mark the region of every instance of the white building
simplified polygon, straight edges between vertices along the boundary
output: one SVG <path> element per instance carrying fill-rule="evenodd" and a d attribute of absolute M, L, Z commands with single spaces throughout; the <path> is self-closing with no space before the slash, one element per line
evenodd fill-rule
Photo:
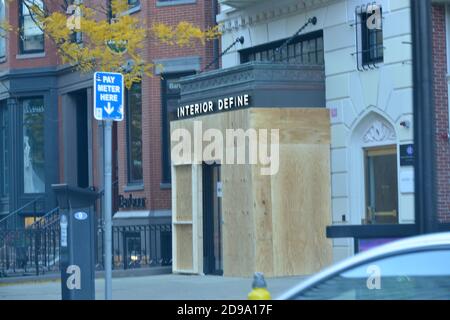
<path fill-rule="evenodd" d="M 239 37 L 244 36 L 245 43 L 236 45 L 222 58 L 222 68 L 228 68 L 253 60 L 270 60 L 283 41 L 291 37 L 311 18 L 317 17 L 317 24 L 309 24 L 281 53 L 283 59 L 308 64 L 324 64 L 326 81 L 326 105 L 330 113 L 332 143 L 331 148 L 331 177 L 332 217 L 334 226 L 351 226 L 348 238 L 333 239 L 333 255 L 335 261 L 351 255 L 359 249 L 372 244 L 363 241 L 373 237 L 372 227 L 391 225 L 391 233 L 380 238 L 396 238 L 395 227 L 415 224 L 413 170 L 410 157 L 413 152 L 413 94 L 410 0 L 378 0 L 375 7 L 368 7 L 373 3 L 365 0 L 220 0 L 221 10 L 218 19 L 223 31 L 222 48 L 227 48 Z M 388 239 L 371 239 L 382 243 Z"/>

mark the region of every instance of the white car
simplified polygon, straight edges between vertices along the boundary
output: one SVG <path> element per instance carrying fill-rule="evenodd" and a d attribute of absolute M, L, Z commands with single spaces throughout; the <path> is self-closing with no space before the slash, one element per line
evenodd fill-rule
<path fill-rule="evenodd" d="M 414 237 L 390 243 L 357 255 L 335 265 L 309 278 L 279 297 L 278 300 L 415 300 L 450 300 L 450 233 L 434 234 Z"/>

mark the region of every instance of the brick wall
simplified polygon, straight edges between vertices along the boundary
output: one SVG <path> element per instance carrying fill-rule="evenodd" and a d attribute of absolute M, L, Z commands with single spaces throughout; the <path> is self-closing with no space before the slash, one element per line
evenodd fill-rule
<path fill-rule="evenodd" d="M 160 184 L 162 180 L 162 126 L 161 78 L 155 75 L 151 78 L 146 77 L 142 83 L 142 121 L 143 157 L 143 168 L 144 190 L 136 192 L 124 192 L 127 184 L 126 122 L 120 123 L 118 127 L 119 188 L 120 193 L 128 197 L 130 193 L 134 197 L 143 197 L 147 199 L 146 205 L 148 210 L 171 209 L 171 189 L 161 189 Z M 141 1 L 141 10 L 140 14 L 149 27 L 156 22 L 161 22 L 174 25 L 181 21 L 187 21 L 203 28 L 211 27 L 214 22 L 212 6 L 213 0 L 197 0 L 196 3 L 161 7 L 156 7 L 156 0 L 149 1 Z M 192 56 L 200 56 L 203 69 L 213 58 L 213 43 L 209 42 L 205 47 L 199 43 L 187 47 L 181 47 L 164 45 L 150 38 L 144 54 L 148 62 L 157 59 L 162 59 Z"/>
<path fill-rule="evenodd" d="M 437 196 L 438 200 L 438 219 L 442 222 L 450 222 L 450 142 L 448 138 L 449 123 L 448 100 L 447 73 L 446 38 L 445 13 L 445 7 L 442 5 L 433 5 L 432 9 L 433 21 L 433 52 L 435 104 L 436 112 L 436 142 L 437 174 L 438 192 Z"/>

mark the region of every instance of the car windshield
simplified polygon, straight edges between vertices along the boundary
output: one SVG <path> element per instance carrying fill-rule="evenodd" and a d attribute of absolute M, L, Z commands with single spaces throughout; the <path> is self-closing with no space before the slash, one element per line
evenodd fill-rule
<path fill-rule="evenodd" d="M 450 250 L 433 250 L 401 254 L 377 260 L 352 268 L 303 291 L 298 294 L 294 299 L 333 300 L 409 300 L 419 299 L 428 300 L 435 300 L 450 299 Z"/>

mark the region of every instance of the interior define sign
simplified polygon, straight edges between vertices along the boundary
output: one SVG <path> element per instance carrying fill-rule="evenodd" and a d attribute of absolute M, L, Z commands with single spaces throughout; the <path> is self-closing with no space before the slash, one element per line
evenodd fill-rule
<path fill-rule="evenodd" d="M 247 94 L 219 99 L 215 101 L 211 100 L 199 103 L 191 104 L 183 106 L 177 108 L 177 118 L 180 119 L 186 117 L 190 117 L 223 111 L 229 111 L 236 108 L 240 108 L 249 106 L 250 102 L 250 98 L 248 94 Z"/>

